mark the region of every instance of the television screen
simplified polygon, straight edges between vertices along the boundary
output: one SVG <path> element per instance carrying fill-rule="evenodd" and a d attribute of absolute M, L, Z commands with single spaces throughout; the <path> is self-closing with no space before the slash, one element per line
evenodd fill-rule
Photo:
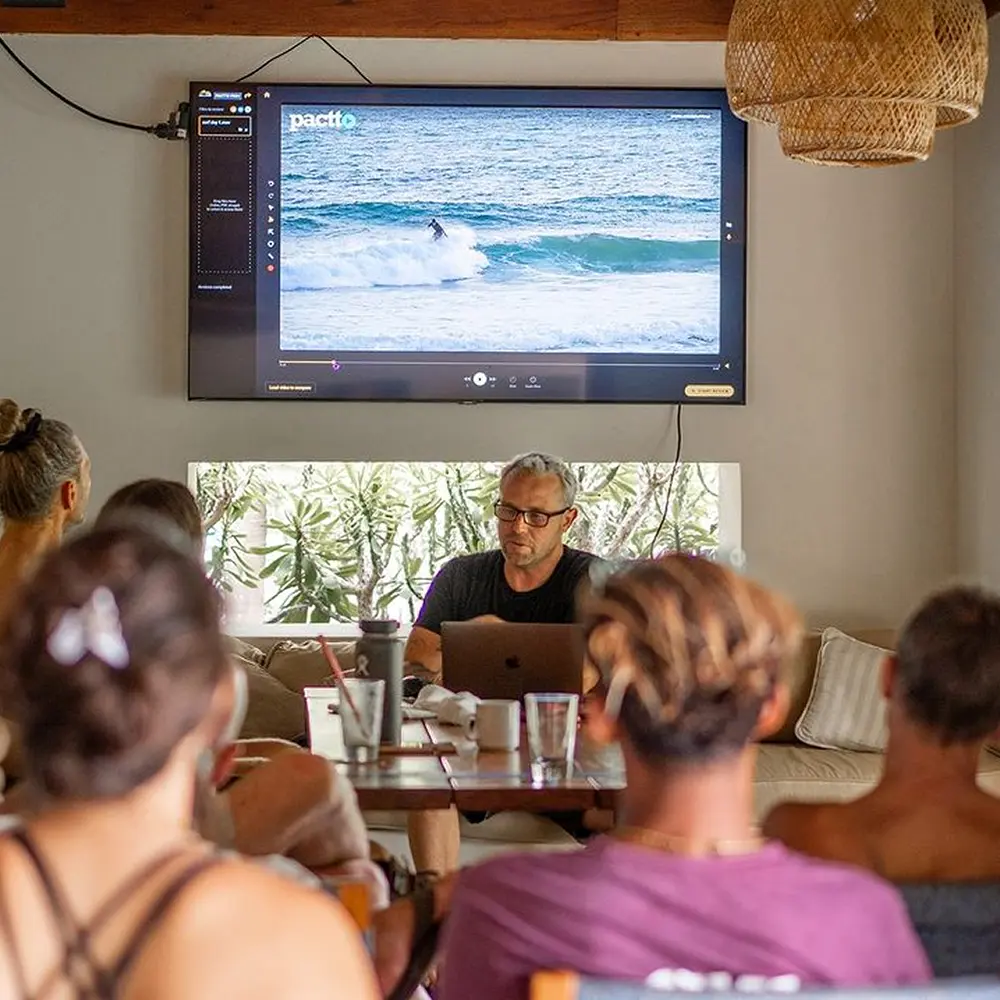
<path fill-rule="evenodd" d="M 294 86 L 198 83 L 192 85 L 189 395 L 193 398 L 508 401 L 744 402 L 746 127 L 728 111 L 724 90 Z"/>

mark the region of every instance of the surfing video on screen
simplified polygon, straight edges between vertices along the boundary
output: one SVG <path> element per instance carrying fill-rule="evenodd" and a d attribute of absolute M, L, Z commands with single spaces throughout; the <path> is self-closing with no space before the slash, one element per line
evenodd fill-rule
<path fill-rule="evenodd" d="M 284 104 L 280 112 L 280 351 L 285 352 L 436 352 L 713 355 L 720 353 L 720 260 L 722 149 L 721 111 L 710 109 L 342 105 Z"/>

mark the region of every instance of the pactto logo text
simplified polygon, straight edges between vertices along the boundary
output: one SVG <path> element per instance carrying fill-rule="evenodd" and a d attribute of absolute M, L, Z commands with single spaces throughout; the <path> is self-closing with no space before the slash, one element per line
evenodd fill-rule
<path fill-rule="evenodd" d="M 290 132 L 294 132 L 304 129 L 313 129 L 318 128 L 342 130 L 350 130 L 355 128 L 358 123 L 357 117 L 353 113 L 337 109 L 320 113 L 291 113 L 289 119 Z"/>

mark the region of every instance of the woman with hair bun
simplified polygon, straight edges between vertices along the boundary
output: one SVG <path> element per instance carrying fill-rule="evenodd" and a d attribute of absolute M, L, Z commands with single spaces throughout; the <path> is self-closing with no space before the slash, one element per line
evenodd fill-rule
<path fill-rule="evenodd" d="M 38 560 L 51 549 L 59 545 L 66 527 L 83 522 L 90 493 L 90 460 L 80 441 L 69 426 L 60 421 L 44 417 L 39 410 L 21 408 L 13 399 L 0 399 L 0 517 L 3 523 L 0 535 L 0 618 L 16 586 Z"/>
<path fill-rule="evenodd" d="M 0 622 L 19 584 L 46 553 L 60 544 L 66 527 L 83 522 L 90 494 L 90 460 L 79 439 L 67 424 L 44 416 L 39 410 L 23 409 L 12 399 L 0 399 L 0 575 Z M 0 755 L 7 778 L 19 778 L 23 770 L 18 727 L 8 718 L 0 719 Z M 0 771 L 0 790 L 6 776 Z"/>
<path fill-rule="evenodd" d="M 643 980 L 680 991 L 791 991 L 806 985 L 882 985 L 924 982 L 931 972 L 899 897 L 889 884 L 857 869 L 810 860 L 762 839 L 753 822 L 754 742 L 779 728 L 789 703 L 782 669 L 798 649 L 803 627 L 791 605 L 758 585 L 709 560 L 673 555 L 625 567 L 585 598 L 582 615 L 589 660 L 600 673 L 607 696 L 588 721 L 594 739 L 620 742 L 628 784 L 619 807 L 621 826 L 578 852 L 504 857 L 460 873 L 445 937 L 439 1000 L 516 1000 L 527 997 L 529 977 L 539 969 L 569 969 L 600 978 Z"/>
<path fill-rule="evenodd" d="M 17 593 L 0 631 L 0 696 L 21 721 L 30 783 L 44 796 L 44 809 L 0 838 L 0 996 L 14 998 L 72 996 L 110 1000 L 237 997 L 247 1000 L 292 996 L 372 1000 L 377 994 L 374 976 L 353 924 L 334 900 L 253 865 L 221 856 L 190 830 L 191 805 L 199 767 L 219 741 L 233 712 L 233 676 L 220 626 L 218 596 L 196 561 L 155 532 L 124 523 L 90 532 L 49 555 Z"/>

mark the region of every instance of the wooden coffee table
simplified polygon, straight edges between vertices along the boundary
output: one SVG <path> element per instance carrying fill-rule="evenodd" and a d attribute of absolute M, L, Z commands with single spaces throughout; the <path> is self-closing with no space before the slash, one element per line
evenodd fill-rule
<path fill-rule="evenodd" d="M 625 782 L 621 754 L 617 747 L 597 747 L 580 732 L 572 776 L 558 782 L 535 785 L 531 780 L 525 736 L 522 732 L 521 748 L 513 753 L 489 752 L 437 755 L 429 752 L 385 755 L 375 764 L 360 765 L 341 763 L 342 770 L 351 778 L 362 810 L 424 810 L 445 809 L 453 805 L 461 810 L 494 812 L 508 810 L 543 812 L 597 808 L 613 809 Z M 310 747 L 313 752 L 342 763 L 345 757 L 339 716 L 328 709 L 337 696 L 330 688 L 309 688 L 305 690 Z M 443 743 L 462 744 L 460 730 L 431 721 L 413 721 L 403 723 L 402 741 L 426 751 Z"/>

